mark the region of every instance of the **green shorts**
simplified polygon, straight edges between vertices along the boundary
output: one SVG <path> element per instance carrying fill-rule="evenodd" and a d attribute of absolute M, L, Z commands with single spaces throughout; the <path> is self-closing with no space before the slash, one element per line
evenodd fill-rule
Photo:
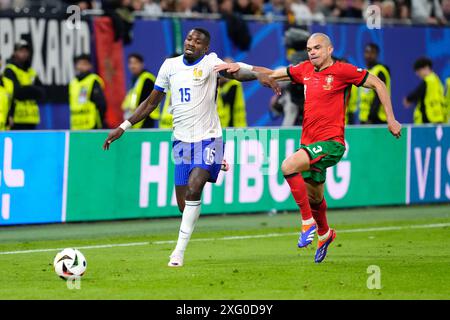
<path fill-rule="evenodd" d="M 301 145 L 299 149 L 304 149 L 308 154 L 311 160 L 310 163 L 310 170 L 308 171 L 302 172 L 302 175 L 305 180 L 310 179 L 320 184 L 324 183 L 326 179 L 326 169 L 337 164 L 342 157 L 345 151 L 345 146 L 340 143 L 335 141 L 330 140 L 328 141 L 321 141 L 317 142 L 307 145 Z"/>

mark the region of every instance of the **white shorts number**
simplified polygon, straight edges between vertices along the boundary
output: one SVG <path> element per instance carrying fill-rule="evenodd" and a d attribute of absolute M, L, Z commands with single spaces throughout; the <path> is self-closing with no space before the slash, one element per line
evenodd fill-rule
<path fill-rule="evenodd" d="M 214 163 L 216 150 L 209 147 L 205 149 L 205 164 L 210 165 Z"/>
<path fill-rule="evenodd" d="M 313 148 L 312 151 L 316 154 L 321 152 L 322 151 L 322 147 L 321 146 L 317 146 Z"/>

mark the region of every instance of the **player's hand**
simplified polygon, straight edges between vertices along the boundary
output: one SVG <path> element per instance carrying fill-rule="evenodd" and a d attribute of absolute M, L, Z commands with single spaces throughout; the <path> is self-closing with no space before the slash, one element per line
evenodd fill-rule
<path fill-rule="evenodd" d="M 388 128 L 392 135 L 396 137 L 396 138 L 400 138 L 401 134 L 401 130 L 402 126 L 401 125 L 396 119 L 388 121 Z"/>
<path fill-rule="evenodd" d="M 217 65 L 214 67 L 214 71 L 217 72 L 225 71 L 230 74 L 237 72 L 240 70 L 240 65 L 237 63 L 224 63 L 226 64 L 221 64 Z"/>
<path fill-rule="evenodd" d="M 257 79 L 263 86 L 272 88 L 272 89 L 277 96 L 280 96 L 281 94 L 281 88 L 277 81 L 265 74 L 261 73 L 257 73 Z"/>
<path fill-rule="evenodd" d="M 110 146 L 111 143 L 116 140 L 120 138 L 124 132 L 124 131 L 122 128 L 118 127 L 110 131 L 110 132 L 104 143 L 103 148 L 105 150 L 109 150 Z"/>

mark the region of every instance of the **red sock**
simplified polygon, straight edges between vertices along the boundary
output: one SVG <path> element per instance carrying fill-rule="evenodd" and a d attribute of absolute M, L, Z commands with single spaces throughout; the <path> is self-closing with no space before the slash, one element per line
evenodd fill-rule
<path fill-rule="evenodd" d="M 313 217 L 317 224 L 318 228 L 318 235 L 324 235 L 329 229 L 329 227 L 327 221 L 326 212 L 327 206 L 326 202 L 324 198 L 320 204 L 310 204 L 311 208 Z"/>
<path fill-rule="evenodd" d="M 296 173 L 290 175 L 284 176 L 289 185 L 293 196 L 296 202 L 300 209 L 301 217 L 302 215 L 302 220 L 308 220 L 313 218 L 310 205 L 309 203 L 306 185 L 303 178 L 301 174 Z"/>

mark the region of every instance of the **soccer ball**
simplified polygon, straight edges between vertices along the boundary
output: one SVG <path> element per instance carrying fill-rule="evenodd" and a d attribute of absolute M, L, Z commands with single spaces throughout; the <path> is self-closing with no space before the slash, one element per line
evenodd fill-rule
<path fill-rule="evenodd" d="M 66 248 L 60 252 L 55 256 L 53 265 L 56 273 L 63 279 L 67 279 L 74 276 L 80 277 L 86 272 L 87 262 L 84 256 L 79 250 L 70 248 Z"/>

